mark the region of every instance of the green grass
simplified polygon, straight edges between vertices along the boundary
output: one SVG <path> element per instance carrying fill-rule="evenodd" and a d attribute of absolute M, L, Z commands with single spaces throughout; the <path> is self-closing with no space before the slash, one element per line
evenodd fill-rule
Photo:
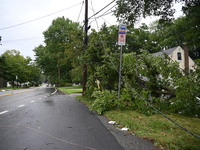
<path fill-rule="evenodd" d="M 58 89 L 62 91 L 67 94 L 80 93 L 82 93 L 82 88 L 78 86 L 72 86 L 70 87 L 59 87 Z"/>
<path fill-rule="evenodd" d="M 162 115 L 158 115 L 146 116 L 135 111 L 122 111 L 117 110 L 113 111 L 109 111 L 104 114 L 111 120 L 113 120 L 117 121 L 118 125 L 122 127 L 124 127 L 124 126 L 129 128 L 131 132 L 138 136 L 149 140 L 154 142 L 155 145 L 160 147 L 161 149 L 176 150 L 199 150 L 200 148 L 200 139 L 198 139 L 189 134 L 161 116 Z M 178 115 L 171 115 L 167 116 L 169 117 L 192 132 L 198 135 L 200 135 L 200 119 L 198 118 L 194 118 L 186 117 Z"/>
<path fill-rule="evenodd" d="M 103 114 L 110 120 L 113 120 L 117 122 L 117 127 L 127 127 L 131 130 L 128 131 L 138 136 L 147 139 L 153 142 L 156 147 L 157 145 L 160 149 L 169 150 L 200 150 L 200 139 L 198 139 L 194 137 L 190 134 L 181 129 L 160 115 L 156 115 L 148 116 L 141 114 L 135 111 L 130 111 L 126 110 L 124 111 L 118 110 L 114 110 L 112 111 L 108 111 Z M 190 131 L 198 135 L 200 135 L 200 119 L 198 118 L 192 118 L 174 114 L 168 115 L 168 117 L 172 119 Z M 91 106 L 94 100 L 90 99 L 86 99 L 85 97 L 79 96 L 78 95 L 77 99 L 82 102 L 86 104 L 89 108 Z"/>

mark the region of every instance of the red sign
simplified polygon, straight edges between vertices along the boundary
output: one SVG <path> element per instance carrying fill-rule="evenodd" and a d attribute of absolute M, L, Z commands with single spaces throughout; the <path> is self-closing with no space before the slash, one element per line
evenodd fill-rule
<path fill-rule="evenodd" d="M 118 45 L 125 45 L 126 41 L 126 25 L 123 25 L 123 24 L 119 26 L 119 30 L 118 34 L 119 32 L 118 37 Z"/>
<path fill-rule="evenodd" d="M 118 45 L 125 45 L 126 41 L 126 34 L 119 34 L 118 37 Z"/>

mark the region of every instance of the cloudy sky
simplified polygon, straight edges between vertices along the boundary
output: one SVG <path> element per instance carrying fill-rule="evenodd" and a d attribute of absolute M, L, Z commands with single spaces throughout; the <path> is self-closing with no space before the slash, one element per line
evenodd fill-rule
<path fill-rule="evenodd" d="M 0 36 L 2 36 L 2 45 L 0 45 L 0 55 L 7 50 L 15 49 L 19 51 L 24 57 L 29 56 L 34 59 L 34 54 L 33 49 L 39 45 L 43 43 L 44 38 L 42 33 L 50 26 L 52 21 L 58 17 L 64 16 L 74 21 L 79 21 L 82 25 L 84 18 L 84 9 L 83 0 L 2 0 L 0 6 Z M 89 0 L 89 17 L 93 15 L 93 14 L 101 9 L 108 4 L 114 0 Z M 116 18 L 111 14 L 110 14 L 103 17 L 97 18 L 98 26 L 105 22 L 108 26 L 111 25 L 117 25 Z M 97 25 L 95 21 L 91 19 L 91 27 L 97 29 Z M 177 12 L 176 17 L 181 15 L 180 11 L 181 7 L 177 5 L 176 8 Z M 109 7 L 100 13 L 101 14 L 113 7 L 116 3 L 112 3 Z M 151 17 L 150 19 L 144 19 L 145 23 L 149 23 L 149 20 L 155 19 Z M 140 24 L 141 22 L 137 23 Z"/>

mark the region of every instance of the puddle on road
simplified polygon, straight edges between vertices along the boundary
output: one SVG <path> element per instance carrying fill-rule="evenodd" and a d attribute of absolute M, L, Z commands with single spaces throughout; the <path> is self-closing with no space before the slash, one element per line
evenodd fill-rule
<path fill-rule="evenodd" d="M 55 105 L 54 101 L 50 100 L 45 100 L 44 103 L 48 105 L 53 106 Z"/>

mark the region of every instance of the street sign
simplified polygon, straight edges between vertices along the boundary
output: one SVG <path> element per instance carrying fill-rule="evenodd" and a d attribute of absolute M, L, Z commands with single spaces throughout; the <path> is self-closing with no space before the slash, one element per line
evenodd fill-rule
<path fill-rule="evenodd" d="M 126 35 L 124 34 L 119 34 L 118 37 L 118 45 L 125 45 L 126 39 Z"/>
<path fill-rule="evenodd" d="M 119 26 L 118 39 L 118 45 L 125 45 L 126 43 L 126 34 L 127 30 L 126 29 L 126 25 L 123 24 Z"/>
<path fill-rule="evenodd" d="M 119 31 L 126 31 L 126 25 L 125 24 L 121 24 L 119 27 Z"/>

